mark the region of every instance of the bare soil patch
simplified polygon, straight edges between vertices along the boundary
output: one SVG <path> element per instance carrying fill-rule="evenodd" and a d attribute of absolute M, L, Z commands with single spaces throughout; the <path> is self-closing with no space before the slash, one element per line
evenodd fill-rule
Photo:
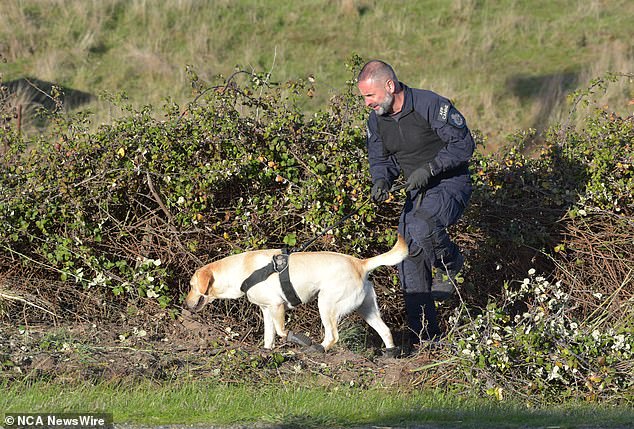
<path fill-rule="evenodd" d="M 202 317 L 184 311 L 175 317 L 165 310 L 150 312 L 137 310 L 137 314 L 128 316 L 118 321 L 87 320 L 20 324 L 0 323 L 0 380 L 9 383 L 22 380 L 55 380 L 60 381 L 89 380 L 94 382 L 140 378 L 159 381 L 212 378 L 225 383 L 250 383 L 282 381 L 309 382 L 314 385 L 328 385 L 344 383 L 361 387 L 375 385 L 409 388 L 416 375 L 414 370 L 433 359 L 434 350 L 423 350 L 413 356 L 396 359 L 383 357 L 380 348 L 371 348 L 355 353 L 340 344 L 326 354 L 307 354 L 301 347 L 290 343 L 279 344 L 274 350 L 264 350 L 256 345 L 260 332 L 241 333 L 232 331 L 230 325 L 222 326 L 222 322 L 210 324 Z"/>

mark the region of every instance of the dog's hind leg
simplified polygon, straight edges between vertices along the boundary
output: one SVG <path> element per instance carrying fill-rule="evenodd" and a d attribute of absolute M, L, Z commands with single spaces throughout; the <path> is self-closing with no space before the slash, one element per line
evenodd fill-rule
<path fill-rule="evenodd" d="M 366 295 L 364 300 L 360 307 L 357 309 L 357 313 L 379 334 L 385 345 L 386 349 L 391 349 L 395 347 L 392 335 L 390 330 L 381 318 L 374 290 L 371 283 L 363 284 L 366 289 Z"/>

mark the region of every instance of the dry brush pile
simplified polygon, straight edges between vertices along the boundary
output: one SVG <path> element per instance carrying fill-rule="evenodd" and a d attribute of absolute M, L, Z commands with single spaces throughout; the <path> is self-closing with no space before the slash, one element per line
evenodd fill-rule
<path fill-rule="evenodd" d="M 109 98 L 123 113 L 118 121 L 90 131 L 88 115 L 51 112 L 49 134 L 33 138 L 16 132 L 10 110 L 2 109 L 2 170 L 0 190 L 0 315 L 5 322 L 34 317 L 62 320 L 70 314 L 91 317 L 91 303 L 112 303 L 112 310 L 156 301 L 169 312 L 177 315 L 192 272 L 202 263 L 248 249 L 300 245 L 360 206 L 358 214 L 317 240 L 309 250 L 330 250 L 367 257 L 386 250 L 394 240 L 402 195 L 379 207 L 366 203 L 370 187 L 364 144 L 364 112 L 351 80 L 344 91 L 334 95 L 326 109 L 307 115 L 298 105 L 313 92 L 311 79 L 272 84 L 270 75 L 240 72 L 217 82 L 204 82 L 191 72 L 195 98 L 185 107 L 168 101 L 159 112 L 149 106 L 135 111 L 118 95 Z M 523 147 L 534 138 L 530 130 L 510 136 L 508 147 L 494 155 L 476 154 L 473 166 L 475 193 L 463 220 L 451 230 L 469 258 L 457 300 L 441 308 L 448 336 L 438 358 L 445 365 L 420 368 L 420 383 L 445 387 L 470 386 L 503 400 L 509 395 L 531 398 L 558 398 L 582 395 L 591 399 L 631 400 L 634 383 L 634 317 L 632 313 L 634 172 L 633 159 L 634 118 L 617 117 L 599 108 L 582 129 L 554 128 L 538 152 Z M 382 268 L 373 275 L 384 315 L 390 326 L 402 326 L 402 308 L 394 269 Z M 217 317 L 231 320 L 235 330 L 254 330 L 243 321 L 261 319 L 257 311 L 243 300 L 208 311 L 209 324 Z M 318 336 L 321 330 L 315 309 L 303 308 L 290 314 L 290 326 Z M 261 325 L 256 325 L 253 341 L 260 340 Z M 77 301 L 65 298 L 77 294 L 91 298 Z M 94 304 L 94 313 L 105 314 Z"/>

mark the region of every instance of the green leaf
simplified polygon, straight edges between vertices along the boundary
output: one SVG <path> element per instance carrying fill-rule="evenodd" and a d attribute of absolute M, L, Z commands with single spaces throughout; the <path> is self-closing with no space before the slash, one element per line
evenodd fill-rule
<path fill-rule="evenodd" d="M 289 246 L 294 246 L 297 242 L 297 237 L 296 233 L 290 233 L 285 236 L 283 240 L 284 244 L 288 245 Z"/>

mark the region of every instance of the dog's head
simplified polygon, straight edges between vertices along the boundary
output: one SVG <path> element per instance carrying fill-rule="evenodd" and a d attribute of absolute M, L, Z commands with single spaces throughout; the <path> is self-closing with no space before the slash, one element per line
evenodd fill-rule
<path fill-rule="evenodd" d="M 189 309 L 196 312 L 202 309 L 205 305 L 213 300 L 207 292 L 213 280 L 213 271 L 210 266 L 205 266 L 195 272 L 190 281 L 190 290 L 185 300 Z"/>

